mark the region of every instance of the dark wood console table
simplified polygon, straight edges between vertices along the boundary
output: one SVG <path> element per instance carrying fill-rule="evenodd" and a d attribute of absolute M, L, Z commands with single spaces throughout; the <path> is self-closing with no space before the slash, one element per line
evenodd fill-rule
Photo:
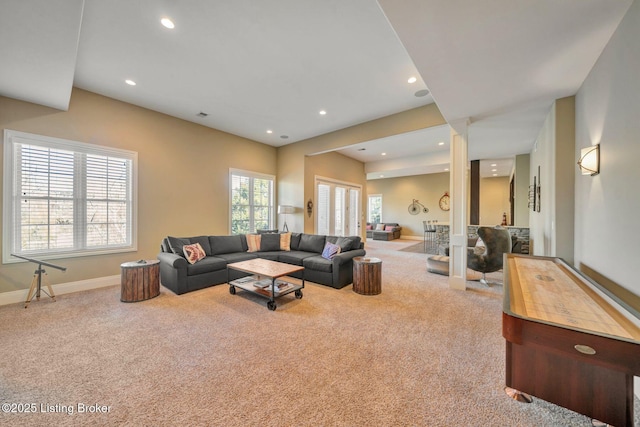
<path fill-rule="evenodd" d="M 634 402 L 633 377 L 640 374 L 640 319 L 637 314 L 627 310 L 593 282 L 589 280 L 559 258 L 506 254 L 504 265 L 504 279 L 503 335 L 506 340 L 506 386 L 564 407 L 615 426 L 634 426 Z"/>

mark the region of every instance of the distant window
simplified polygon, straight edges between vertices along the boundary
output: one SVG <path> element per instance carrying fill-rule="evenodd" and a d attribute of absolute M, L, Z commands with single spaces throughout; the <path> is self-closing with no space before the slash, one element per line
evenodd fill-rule
<path fill-rule="evenodd" d="M 4 190 L 3 255 L 5 262 L 12 260 L 11 253 L 36 258 L 55 258 L 136 250 L 135 192 L 137 153 L 66 140 L 8 130 L 5 130 L 4 167 Z"/>
<path fill-rule="evenodd" d="M 382 194 L 377 194 L 375 195 L 368 195 L 368 223 L 380 223 L 382 219 Z"/>
<path fill-rule="evenodd" d="M 230 170 L 230 177 L 231 186 L 230 191 L 230 204 L 231 208 L 230 219 L 230 228 L 231 234 L 242 234 L 253 233 L 260 229 L 275 229 L 274 202 L 274 188 L 275 178 L 272 176 L 237 170 Z"/>

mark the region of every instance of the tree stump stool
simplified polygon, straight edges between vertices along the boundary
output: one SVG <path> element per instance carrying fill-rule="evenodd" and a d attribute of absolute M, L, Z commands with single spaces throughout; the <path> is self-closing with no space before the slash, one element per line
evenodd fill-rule
<path fill-rule="evenodd" d="M 362 295 L 376 295 L 381 293 L 381 284 L 382 274 L 381 270 L 382 262 L 379 258 L 363 257 L 355 257 L 353 260 L 353 291 Z"/>
<path fill-rule="evenodd" d="M 137 302 L 153 298 L 159 295 L 159 260 L 149 260 L 145 261 L 129 262 L 121 264 L 121 302 Z"/>

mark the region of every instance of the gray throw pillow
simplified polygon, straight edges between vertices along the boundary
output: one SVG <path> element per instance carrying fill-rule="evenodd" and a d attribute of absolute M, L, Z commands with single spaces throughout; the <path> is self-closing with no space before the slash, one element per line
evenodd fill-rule
<path fill-rule="evenodd" d="M 179 255 L 185 259 L 185 256 L 183 250 L 183 246 L 191 244 L 190 239 L 184 238 L 178 238 L 169 236 L 167 237 L 169 244 L 170 249 L 173 253 Z"/>
<path fill-rule="evenodd" d="M 353 249 L 354 239 L 353 239 L 349 237 L 338 237 L 336 244 L 341 247 L 341 252 L 345 252 Z"/>
<path fill-rule="evenodd" d="M 280 234 L 272 233 L 266 233 L 261 235 L 260 250 L 261 252 L 270 251 L 280 251 Z"/>

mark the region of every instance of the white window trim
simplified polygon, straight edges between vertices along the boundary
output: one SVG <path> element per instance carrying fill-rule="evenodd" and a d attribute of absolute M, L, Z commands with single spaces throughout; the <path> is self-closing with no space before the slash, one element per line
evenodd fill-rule
<path fill-rule="evenodd" d="M 4 134 L 3 205 L 3 235 L 2 239 L 3 251 L 2 260 L 3 264 L 8 264 L 26 261 L 11 256 L 12 248 L 14 206 L 13 201 L 14 177 L 14 143 L 22 142 L 26 144 L 37 145 L 90 154 L 108 156 L 118 156 L 132 160 L 131 183 L 132 200 L 131 207 L 131 245 L 124 247 L 116 248 L 86 249 L 33 254 L 33 257 L 40 260 L 70 258 L 137 251 L 137 219 L 138 205 L 137 152 L 46 136 L 5 129 Z"/>
<path fill-rule="evenodd" d="M 228 224 L 228 233 L 231 234 L 232 230 L 232 214 L 233 202 L 232 185 L 233 175 L 239 175 L 252 178 L 273 180 L 272 198 L 271 202 L 272 204 L 271 213 L 272 223 L 271 227 L 277 227 L 276 214 L 276 193 L 275 195 L 276 187 L 276 179 L 275 175 L 260 173 L 241 169 L 231 168 L 229 170 L 229 177 L 228 192 L 229 200 L 228 213 L 229 217 Z"/>

